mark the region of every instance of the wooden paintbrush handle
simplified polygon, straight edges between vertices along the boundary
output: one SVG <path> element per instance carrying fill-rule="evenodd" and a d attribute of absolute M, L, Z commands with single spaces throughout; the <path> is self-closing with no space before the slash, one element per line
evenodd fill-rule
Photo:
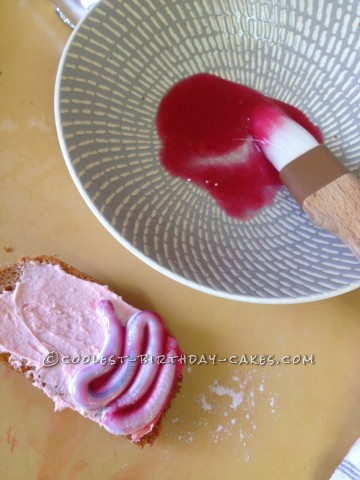
<path fill-rule="evenodd" d="M 325 229 L 339 237 L 344 243 L 348 245 L 355 255 L 360 259 L 360 183 L 352 174 L 346 173 L 319 190 L 305 198 L 302 205 L 303 208 L 315 225 Z"/>

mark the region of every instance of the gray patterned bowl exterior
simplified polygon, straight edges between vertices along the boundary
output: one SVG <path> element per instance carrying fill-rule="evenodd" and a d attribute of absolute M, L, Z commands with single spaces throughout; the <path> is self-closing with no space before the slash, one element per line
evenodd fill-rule
<path fill-rule="evenodd" d="M 346 247 L 333 236 L 314 227 L 283 186 L 273 205 L 264 209 L 251 221 L 239 221 L 227 216 L 206 192 L 165 172 L 158 161 L 159 140 L 153 123 L 159 101 L 174 82 L 198 72 L 208 72 L 252 87 L 300 108 L 322 129 L 327 145 L 352 172 L 358 172 L 360 164 L 359 115 L 360 108 L 359 67 L 358 1 L 316 0 L 103 0 L 75 30 L 66 48 L 59 68 L 55 99 L 56 119 L 61 146 L 72 176 L 85 200 L 106 228 L 124 245 L 140 258 L 163 273 L 194 288 L 213 294 L 238 300 L 262 303 L 290 303 L 320 299 L 353 289 L 360 285 L 360 264 Z"/>

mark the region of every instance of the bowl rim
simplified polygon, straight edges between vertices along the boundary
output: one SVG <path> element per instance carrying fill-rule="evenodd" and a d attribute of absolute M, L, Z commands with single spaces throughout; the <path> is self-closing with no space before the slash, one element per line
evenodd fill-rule
<path fill-rule="evenodd" d="M 283 305 L 307 303 L 332 298 L 355 290 L 360 287 L 360 280 L 353 282 L 346 286 L 325 292 L 312 294 L 296 297 L 261 297 L 230 293 L 201 285 L 178 274 L 174 273 L 167 268 L 163 267 L 136 248 L 119 233 L 102 215 L 96 207 L 79 180 L 78 176 L 72 163 L 71 157 L 67 149 L 65 139 L 63 134 L 60 107 L 60 88 L 64 66 L 66 61 L 68 52 L 77 33 L 88 16 L 98 9 L 100 2 L 94 7 L 78 23 L 70 35 L 62 52 L 56 75 L 54 90 L 54 113 L 56 130 L 60 146 L 66 165 L 71 177 L 83 199 L 92 212 L 105 229 L 122 245 L 131 253 L 140 260 L 158 272 L 171 279 L 185 286 L 203 293 L 222 298 L 239 302 L 269 305 Z"/>

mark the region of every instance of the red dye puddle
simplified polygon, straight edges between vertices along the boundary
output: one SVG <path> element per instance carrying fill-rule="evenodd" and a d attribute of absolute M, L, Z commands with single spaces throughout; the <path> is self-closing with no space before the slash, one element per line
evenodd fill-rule
<path fill-rule="evenodd" d="M 158 134 L 162 142 L 160 157 L 161 163 L 170 174 L 192 182 L 209 192 L 228 215 L 244 220 L 254 217 L 258 210 L 272 203 L 281 184 L 278 173 L 267 159 L 251 137 L 251 115 L 255 108 L 269 104 L 281 108 L 286 114 L 305 128 L 320 142 L 321 133 L 300 110 L 290 105 L 267 97 L 245 86 L 225 80 L 210 74 L 202 73 L 187 78 L 174 85 L 163 98 L 159 106 L 156 119 Z"/>

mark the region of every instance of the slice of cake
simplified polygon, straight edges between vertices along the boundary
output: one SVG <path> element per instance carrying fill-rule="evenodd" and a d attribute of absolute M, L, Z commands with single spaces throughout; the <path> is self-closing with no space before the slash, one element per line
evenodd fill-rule
<path fill-rule="evenodd" d="M 176 340 L 170 335 L 159 316 L 152 312 L 139 310 L 127 304 L 106 286 L 53 257 L 42 256 L 30 258 L 22 257 L 18 263 L 0 270 L 0 360 L 28 378 L 54 401 L 56 410 L 71 408 L 101 425 L 113 434 L 125 436 L 141 444 L 152 443 L 159 432 L 160 420 L 179 386 L 184 358 Z"/>

